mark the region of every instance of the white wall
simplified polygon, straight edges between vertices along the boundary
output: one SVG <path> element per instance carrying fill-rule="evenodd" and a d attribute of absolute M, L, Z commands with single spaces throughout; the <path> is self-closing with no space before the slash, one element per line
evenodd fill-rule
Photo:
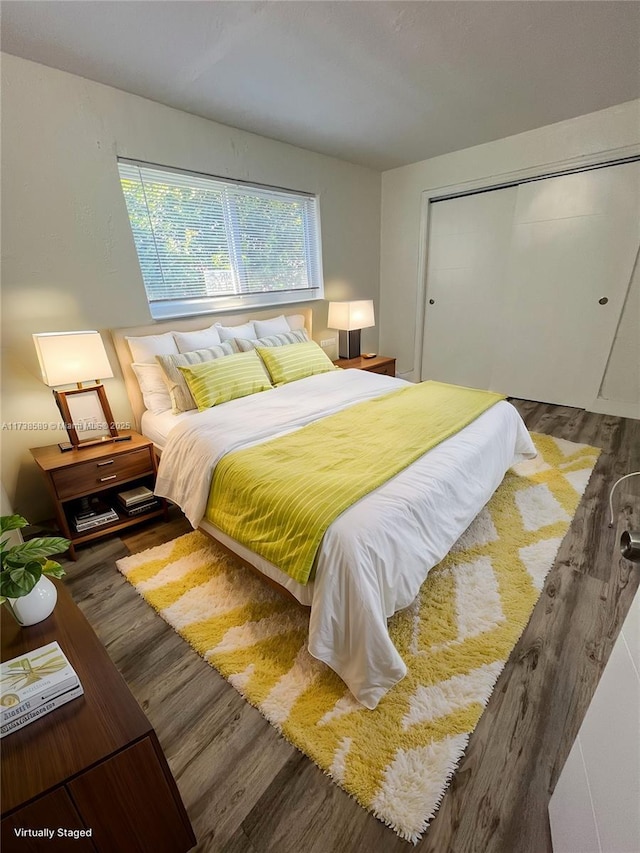
<path fill-rule="evenodd" d="M 380 351 L 398 358 L 398 374 L 418 380 L 420 367 L 415 358 L 417 316 L 419 325 L 420 309 L 417 303 L 423 268 L 421 218 L 422 195 L 436 194 L 448 187 L 466 187 L 489 186 L 522 173 L 543 173 L 584 162 L 602 161 L 640 153 L 640 101 L 633 101 L 604 110 L 482 145 L 427 160 L 382 173 L 382 192 L 380 315 Z M 640 321 L 637 292 L 638 282 L 636 274 L 626 305 L 601 391 L 600 410 L 625 415 L 636 414 L 640 400 Z"/>
<path fill-rule="evenodd" d="M 380 173 L 211 122 L 81 78 L 8 55 L 2 55 L 2 392 L 2 422 L 59 421 L 50 390 L 42 384 L 31 336 L 33 332 L 84 329 L 108 329 L 151 322 L 116 166 L 116 155 L 319 194 L 320 202 L 326 299 L 374 298 L 378 310 L 380 208 Z M 52 511 L 28 448 L 66 439 L 66 432 L 2 430 L 2 478 L 16 510 L 35 522 Z M 116 420 L 127 421 L 132 416 L 120 377 L 104 382 Z M 314 337 L 326 337 L 326 302 L 314 304 Z M 363 331 L 363 348 L 377 350 L 377 329 Z M 118 366 L 113 350 L 109 351 L 114 372 Z"/>

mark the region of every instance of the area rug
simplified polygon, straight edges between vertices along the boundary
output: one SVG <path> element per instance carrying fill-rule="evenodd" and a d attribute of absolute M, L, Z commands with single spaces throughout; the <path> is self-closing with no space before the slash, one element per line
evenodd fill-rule
<path fill-rule="evenodd" d="M 404 838 L 416 843 L 433 817 L 500 674 L 528 620 L 598 458 L 598 449 L 540 435 L 533 435 L 539 456 L 510 470 L 495 495 L 441 563 L 430 572 L 415 602 L 389 620 L 389 632 L 408 668 L 408 675 L 371 711 L 360 706 L 333 671 L 307 654 L 308 612 L 278 594 L 197 531 L 118 562 L 118 568 L 149 604 L 287 738 L 355 799 Z"/>

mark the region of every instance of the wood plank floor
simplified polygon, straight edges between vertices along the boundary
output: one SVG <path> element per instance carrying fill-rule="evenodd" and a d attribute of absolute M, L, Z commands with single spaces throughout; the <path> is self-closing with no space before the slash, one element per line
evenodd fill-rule
<path fill-rule="evenodd" d="M 530 430 L 601 447 L 603 451 L 584 498 L 525 631 L 506 666 L 433 823 L 416 849 L 423 853 L 551 853 L 547 808 L 550 796 L 640 580 L 640 567 L 620 558 L 617 542 L 623 528 L 640 528 L 640 477 L 626 481 L 616 494 L 616 526 L 608 529 L 608 490 L 618 476 L 640 468 L 640 422 L 555 406 L 515 401 Z M 304 756 L 276 734 L 275 730 L 177 636 L 119 575 L 113 561 L 184 533 L 190 528 L 176 510 L 168 524 L 152 524 L 122 538 L 113 537 L 81 552 L 77 563 L 67 565 L 67 583 L 157 731 L 199 840 L 197 850 L 219 853 L 353 853 L 363 851 L 406 853 L 413 848 L 356 804 Z"/>

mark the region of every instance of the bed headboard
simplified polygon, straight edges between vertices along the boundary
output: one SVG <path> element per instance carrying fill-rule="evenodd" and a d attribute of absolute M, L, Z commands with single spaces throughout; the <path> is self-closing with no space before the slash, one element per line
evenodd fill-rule
<path fill-rule="evenodd" d="M 131 367 L 132 357 L 126 337 L 161 334 L 171 331 L 193 331 L 205 329 L 218 322 L 226 326 L 240 325 L 254 319 L 264 320 L 283 315 L 302 315 L 305 319 L 305 327 L 310 337 L 312 337 L 312 309 L 308 307 L 293 306 L 290 310 L 277 309 L 255 310 L 238 314 L 210 314 L 194 317 L 157 322 L 147 325 L 110 330 L 117 356 L 121 367 L 128 396 L 133 411 L 135 426 L 139 431 L 141 418 L 145 409 L 137 379 Z"/>

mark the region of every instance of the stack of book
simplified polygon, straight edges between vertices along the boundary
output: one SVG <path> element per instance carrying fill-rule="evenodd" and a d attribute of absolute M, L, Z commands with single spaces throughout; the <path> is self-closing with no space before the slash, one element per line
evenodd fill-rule
<path fill-rule="evenodd" d="M 94 498 L 89 501 L 85 500 L 80 502 L 75 509 L 73 513 L 73 523 L 77 532 L 80 533 L 108 524 L 119 519 L 117 512 L 110 506 L 96 498 Z"/>
<path fill-rule="evenodd" d="M 139 486 L 117 494 L 117 498 L 125 514 L 130 517 L 145 513 L 160 506 L 160 503 L 151 490 L 145 486 Z"/>
<path fill-rule="evenodd" d="M 57 642 L 53 642 L 19 657 L 0 664 L 0 738 L 25 726 L 60 706 L 82 695 L 84 691 L 76 673 Z"/>

